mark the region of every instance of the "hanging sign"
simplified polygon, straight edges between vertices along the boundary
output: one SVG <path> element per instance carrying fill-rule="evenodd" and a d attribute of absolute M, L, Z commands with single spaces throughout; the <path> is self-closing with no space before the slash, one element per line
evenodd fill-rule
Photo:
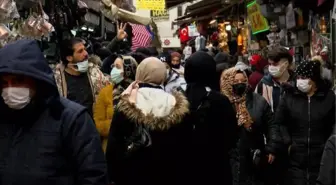
<path fill-rule="evenodd" d="M 165 0 L 136 0 L 136 8 L 140 10 L 142 9 L 143 10 L 157 10 L 161 11 L 165 10 L 166 6 L 165 8 Z"/>
<path fill-rule="evenodd" d="M 247 9 L 248 17 L 252 29 L 252 33 L 255 34 L 269 30 L 269 26 L 267 21 L 265 17 L 262 14 L 260 10 L 260 7 L 256 0 L 247 5 Z"/>
<path fill-rule="evenodd" d="M 169 12 L 166 8 L 165 10 L 151 10 L 150 13 L 151 18 L 153 18 L 153 20 L 169 20 Z"/>

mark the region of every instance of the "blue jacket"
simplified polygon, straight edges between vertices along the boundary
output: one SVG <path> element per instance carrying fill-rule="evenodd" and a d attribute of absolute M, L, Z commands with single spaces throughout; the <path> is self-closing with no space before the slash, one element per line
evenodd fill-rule
<path fill-rule="evenodd" d="M 101 146 L 99 135 L 97 132 L 93 121 L 84 107 L 59 96 L 53 73 L 36 42 L 29 40 L 21 40 L 12 44 L 8 44 L 0 50 L 0 76 L 4 74 L 13 74 L 17 76 L 21 75 L 32 78 L 36 84 L 36 92 L 30 104 L 21 110 L 10 110 L 0 97 L 0 112 L 2 113 L 0 119 L 0 184 L 25 185 L 88 185 L 107 185 L 107 174 L 105 158 Z"/>

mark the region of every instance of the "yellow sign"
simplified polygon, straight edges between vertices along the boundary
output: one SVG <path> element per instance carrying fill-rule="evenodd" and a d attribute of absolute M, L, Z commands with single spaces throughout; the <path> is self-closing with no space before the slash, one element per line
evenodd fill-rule
<path fill-rule="evenodd" d="M 153 17 L 153 20 L 169 20 L 169 11 L 165 9 L 166 10 L 151 10 L 150 13 L 152 19 Z"/>
<path fill-rule="evenodd" d="M 269 26 L 267 21 L 265 17 L 261 14 L 259 3 L 258 5 L 256 1 L 254 1 L 247 5 L 247 8 L 248 18 L 251 24 L 252 32 L 254 34 L 256 34 L 265 31 L 269 30 Z"/>
<path fill-rule="evenodd" d="M 161 11 L 165 10 L 166 6 L 165 8 L 165 0 L 136 0 L 136 7 L 137 9 L 150 10 L 157 10 Z"/>

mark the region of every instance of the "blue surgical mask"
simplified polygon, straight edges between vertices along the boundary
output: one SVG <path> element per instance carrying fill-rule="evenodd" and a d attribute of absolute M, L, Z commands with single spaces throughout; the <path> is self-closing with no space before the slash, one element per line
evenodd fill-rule
<path fill-rule="evenodd" d="M 88 60 L 85 60 L 81 62 L 75 64 L 77 67 L 77 71 L 83 73 L 87 72 L 88 68 Z"/>
<path fill-rule="evenodd" d="M 111 71 L 110 75 L 112 80 L 115 84 L 119 84 L 124 78 L 122 74 L 123 72 L 124 71 L 115 67 L 111 70 Z"/>

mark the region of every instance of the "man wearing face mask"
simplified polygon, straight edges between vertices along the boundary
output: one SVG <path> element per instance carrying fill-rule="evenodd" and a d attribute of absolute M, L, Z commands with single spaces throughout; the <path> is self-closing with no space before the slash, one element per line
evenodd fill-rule
<path fill-rule="evenodd" d="M 293 59 L 288 50 L 284 48 L 279 48 L 268 52 L 268 74 L 263 77 L 260 82 L 257 86 L 255 90 L 256 92 L 264 97 L 270 105 L 274 113 L 279 103 L 280 97 L 284 89 L 283 90 L 284 85 L 291 84 L 294 78 L 294 74 L 292 70 L 291 70 Z"/>
<path fill-rule="evenodd" d="M 272 112 L 276 112 L 278 106 L 283 92 L 289 88 L 291 88 L 294 80 L 294 74 L 291 69 L 293 61 L 293 58 L 288 50 L 284 48 L 278 48 L 268 52 L 268 74 L 265 74 L 254 91 L 263 96 L 271 107 Z M 268 177 L 267 184 L 272 185 L 281 183 L 283 179 L 286 172 L 287 157 L 287 146 L 283 144 L 286 143 L 284 134 L 286 134 L 285 129 L 281 125 L 278 130 L 282 138 L 280 142 L 284 145 L 280 147 L 278 153 L 277 158 L 272 166 L 269 166 L 268 173 L 269 171 L 269 175 L 265 175 Z"/>
<path fill-rule="evenodd" d="M 61 57 L 62 63 L 57 66 L 54 73 L 60 95 L 84 106 L 89 110 L 90 115 L 92 115 L 92 107 L 97 96 L 100 90 L 105 86 L 109 84 L 109 80 L 100 70 L 97 65 L 88 62 L 89 57 L 83 42 L 80 38 L 74 38 L 67 40 L 63 41 L 61 49 Z"/>
<path fill-rule="evenodd" d="M 331 89 L 330 83 L 326 83 L 321 77 L 321 63 L 316 61 L 302 61 L 297 68 L 296 72 L 297 76 L 296 81 L 296 88 L 292 91 L 287 91 L 282 98 L 276 113 L 275 118 L 276 124 L 281 126 L 286 129 L 287 132 L 285 140 L 289 146 L 287 150 L 289 158 L 289 166 L 284 184 L 289 185 L 305 184 L 310 185 L 316 185 L 316 180 L 318 176 L 319 168 L 324 146 L 328 138 L 331 134 L 335 125 L 335 95 Z"/>
<path fill-rule="evenodd" d="M 107 185 L 107 177 L 105 157 L 101 148 L 100 138 L 97 132 L 93 121 L 86 108 L 78 104 L 64 98 L 60 97 L 52 71 L 49 67 L 47 62 L 36 41 L 28 40 L 21 40 L 10 44 L 9 44 L 0 49 L 0 67 L 1 89 L 0 107 L 1 113 L 0 136 L 0 184 L 15 184 L 38 185 L 52 184 L 55 185 L 71 185 L 75 184 L 82 185 Z"/>
<path fill-rule="evenodd" d="M 165 63 L 167 70 L 166 80 L 164 84 L 164 88 L 166 92 L 171 93 L 175 90 L 181 91 L 185 91 L 186 89 L 186 82 L 183 76 L 182 76 L 177 72 L 173 69 L 173 64 L 169 61 L 173 61 L 171 60 L 171 56 L 169 53 L 165 52 L 158 57 L 161 61 Z"/>

